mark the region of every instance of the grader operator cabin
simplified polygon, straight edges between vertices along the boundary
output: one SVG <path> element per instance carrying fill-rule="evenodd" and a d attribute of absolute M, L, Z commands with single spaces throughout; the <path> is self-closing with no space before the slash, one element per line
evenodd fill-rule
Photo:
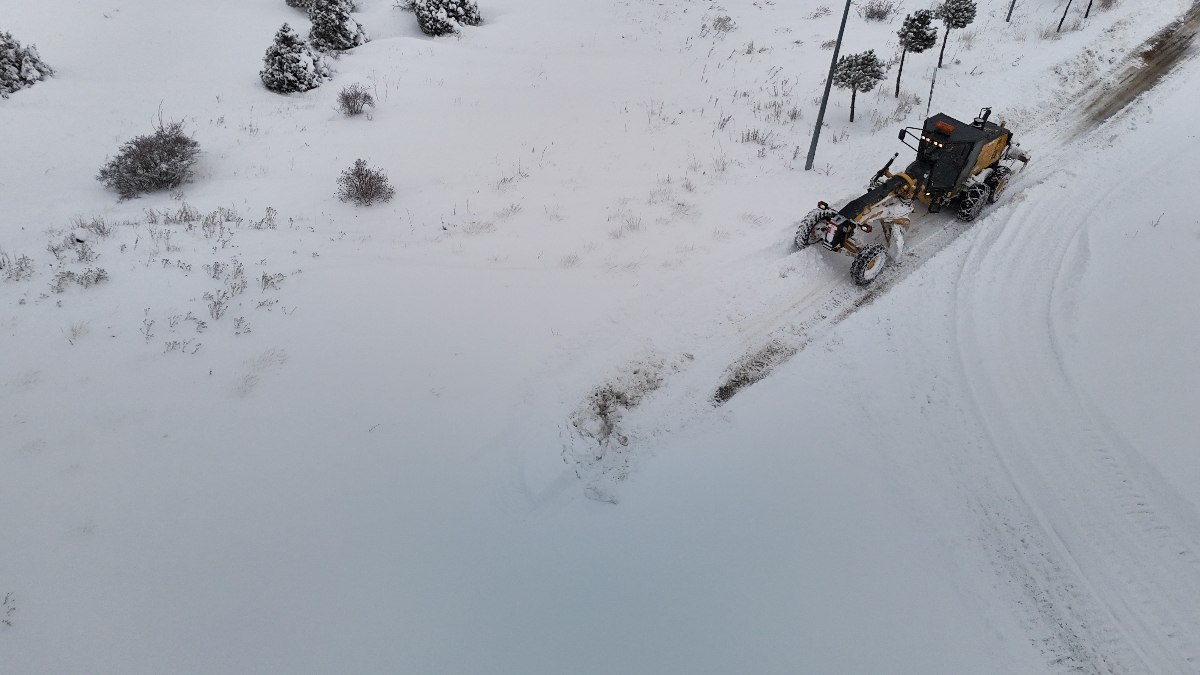
<path fill-rule="evenodd" d="M 900 130 L 899 140 L 917 152 L 916 158 L 903 172 L 893 173 L 889 170 L 899 153 L 895 154 L 871 179 L 866 193 L 836 211 L 823 201 L 802 219 L 795 237 L 796 246 L 800 249 L 819 242 L 831 251 L 840 251 L 852 257 L 851 276 L 858 285 L 866 285 L 876 279 L 887 263 L 889 254 L 894 257 L 901 255 L 915 200 L 921 202 L 932 214 L 948 207 L 956 209 L 958 218 L 963 221 L 973 221 L 986 205 L 995 203 L 1005 188 L 1016 162 L 1028 163 L 1029 155 L 1013 142 L 1012 133 L 1003 123 L 989 122 L 991 108 L 983 108 L 971 124 L 967 124 L 942 113 L 929 117 L 921 128 L 910 127 Z M 919 139 L 915 148 L 907 140 L 911 134 Z"/>

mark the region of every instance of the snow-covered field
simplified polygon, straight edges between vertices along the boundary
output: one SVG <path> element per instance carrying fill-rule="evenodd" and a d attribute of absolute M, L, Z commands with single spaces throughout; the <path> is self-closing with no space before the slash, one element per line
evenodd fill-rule
<path fill-rule="evenodd" d="M 33 259 L 33 276 L 0 284 L 0 673 L 1200 673 L 1200 357 L 1197 351 L 1200 223 L 1191 194 L 1200 168 L 1200 64 L 1191 45 L 1162 63 L 1156 33 L 1192 8 L 1176 35 L 1190 36 L 1200 18 L 1189 0 L 1120 1 L 1051 38 L 1063 4 L 1023 1 L 1006 25 L 1007 1 L 982 0 L 975 24 L 952 34 L 931 107 L 963 119 L 990 105 L 1035 157 L 998 204 L 969 226 L 946 214 L 920 216 L 905 256 L 866 292 L 848 281 L 848 258 L 790 247 L 795 221 L 820 199 L 844 203 L 899 146 L 896 131 L 921 122 L 937 52 L 907 56 L 901 101 L 893 98 L 894 70 L 878 91 L 860 95 L 853 125 L 847 92 L 834 91 L 814 172 L 802 168 L 841 10 L 816 0 L 589 2 L 582 0 L 483 0 L 484 23 L 456 37 L 429 38 L 390 0 L 362 0 L 355 16 L 374 39 L 336 60 L 334 80 L 309 93 L 277 96 L 257 79 L 263 53 L 283 21 L 307 33 L 306 15 L 278 0 L 113 0 L 107 3 L 0 0 L 0 28 L 37 47 L 56 75 L 0 103 L 0 252 Z M 124 140 L 149 131 L 158 111 L 186 123 L 203 150 L 195 179 L 181 190 L 120 202 L 94 176 Z M 358 208 L 335 199 L 336 176 L 360 157 L 387 171 L 398 194 L 390 203 Z M 892 59 L 898 22 L 868 23 L 852 10 L 843 54 L 871 48 Z M 335 111 L 336 91 L 358 81 L 379 99 L 368 120 Z M 104 268 L 107 281 L 52 289 L 62 272 Z M 75 231 L 87 245 L 61 245 Z"/>

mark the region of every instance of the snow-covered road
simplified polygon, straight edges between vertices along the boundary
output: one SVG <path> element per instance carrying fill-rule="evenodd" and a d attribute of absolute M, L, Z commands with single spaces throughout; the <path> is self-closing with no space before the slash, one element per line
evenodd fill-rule
<path fill-rule="evenodd" d="M 815 172 L 800 171 L 797 150 L 807 139 L 838 18 L 814 2 L 596 3 L 583 0 L 499 0 L 483 4 L 484 24 L 455 39 L 427 40 L 390 0 L 361 0 L 358 16 L 376 40 L 340 58 L 335 82 L 283 99 L 257 86 L 258 59 L 279 22 L 306 23 L 283 3 L 124 1 L 100 12 L 68 0 L 0 1 L 0 12 L 59 74 L 0 103 L 3 147 L 15 158 L 0 167 L 0 247 L 36 259 L 32 276 L 0 283 L 0 673 L 207 673 L 1194 673 L 1200 670 L 1200 433 L 1196 298 L 1200 226 L 1191 203 L 1200 142 L 1193 123 L 1200 64 L 1187 49 L 1139 99 L 1122 88 L 1146 41 L 1190 4 L 1121 2 L 1060 35 L 1045 33 L 1048 9 L 1025 2 L 1008 25 L 1004 3 L 984 3 L 974 28 L 953 34 L 933 106 L 963 118 L 990 104 L 1035 157 L 1001 202 L 969 226 L 945 214 L 919 218 L 904 260 L 868 291 L 850 285 L 845 258 L 789 248 L 795 220 L 818 199 L 849 199 L 895 149 L 897 127 L 920 122 L 933 57 L 909 54 L 902 99 L 885 90 L 858 96 L 860 122 L 848 124 L 845 95 L 835 94 Z M 96 167 L 164 101 L 167 114 L 185 115 L 207 154 L 185 193 L 119 203 L 92 180 Z M 333 178 L 356 155 L 387 168 L 399 191 L 395 202 L 359 210 L 332 200 Z M 331 108 L 336 88 L 366 81 L 381 98 L 370 119 L 343 120 Z M 891 51 L 895 26 L 853 18 L 845 50 Z M 104 265 L 108 282 L 58 293 L 48 287 L 57 271 Z M 114 226 L 84 248 L 61 244 L 76 217 Z M 225 317 L 211 315 L 205 293 L 240 284 Z M 88 45 L 125 57 L 111 69 Z M 227 46 L 199 60 L 218 34 Z"/>

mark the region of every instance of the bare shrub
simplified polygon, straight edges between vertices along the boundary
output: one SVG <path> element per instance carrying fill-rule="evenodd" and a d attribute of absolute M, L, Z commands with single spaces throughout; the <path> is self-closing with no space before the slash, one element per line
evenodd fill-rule
<path fill-rule="evenodd" d="M 256 230 L 274 230 L 277 226 L 276 218 L 277 212 L 274 208 L 268 206 L 262 219 L 257 221 L 253 220 L 249 221 L 249 228 Z"/>
<path fill-rule="evenodd" d="M 63 293 L 70 285 L 77 285 L 83 288 L 89 288 L 108 280 L 108 273 L 102 268 L 90 268 L 78 273 L 71 271 L 61 271 L 56 274 L 55 278 L 51 283 L 51 290 L 56 293 Z"/>
<path fill-rule="evenodd" d="M 0 625 L 7 627 L 12 627 L 12 617 L 16 610 L 15 598 L 12 592 L 6 592 L 2 601 L 0 601 Z"/>
<path fill-rule="evenodd" d="M 129 199 L 141 194 L 158 190 L 176 188 L 191 177 L 193 165 L 199 152 L 199 143 L 184 133 L 183 121 L 164 122 L 160 114 L 153 134 L 136 137 L 122 145 L 117 156 L 109 161 L 98 173 L 97 179 L 107 187 L 116 190 L 122 199 Z"/>
<path fill-rule="evenodd" d="M 173 214 L 166 212 L 163 213 L 163 220 L 164 224 L 185 224 L 198 221 L 201 217 L 199 210 L 191 206 L 186 202 L 182 202 L 180 208 Z"/>
<path fill-rule="evenodd" d="M 753 143 L 764 146 L 769 146 L 773 132 L 763 132 L 757 128 L 754 128 L 743 131 L 740 137 L 740 142 L 745 143 Z"/>
<path fill-rule="evenodd" d="M 809 14 L 805 18 L 810 20 L 820 18 L 831 14 L 831 8 L 827 5 L 820 5 Z"/>
<path fill-rule="evenodd" d="M 33 263 L 32 259 L 23 254 L 18 255 L 15 259 L 11 258 L 6 252 L 0 249 L 0 276 L 7 281 L 21 281 L 30 278 L 33 274 Z"/>
<path fill-rule="evenodd" d="M 70 324 L 67 328 L 59 330 L 71 346 L 75 345 L 79 340 L 90 332 L 90 326 L 88 322 L 84 321 L 77 321 Z"/>
<path fill-rule="evenodd" d="M 1058 24 L 1052 24 L 1047 26 L 1037 35 L 1044 40 L 1057 40 L 1066 32 L 1072 32 L 1084 30 L 1084 19 L 1077 17 L 1069 22 L 1062 24 L 1062 30 L 1058 30 Z"/>
<path fill-rule="evenodd" d="M 719 16 L 714 19 L 712 24 L 713 30 L 719 33 L 726 33 L 730 32 L 736 28 L 736 24 L 731 16 L 726 15 L 724 16 Z"/>
<path fill-rule="evenodd" d="M 111 236 L 114 230 L 114 224 L 109 222 L 102 217 L 97 216 L 87 220 L 81 217 L 74 218 L 72 223 L 75 228 L 89 232 L 102 239 Z"/>
<path fill-rule="evenodd" d="M 348 116 L 356 116 L 362 114 L 367 106 L 375 107 L 375 99 L 365 86 L 355 83 L 343 88 L 338 94 L 337 99 L 339 111 Z"/>
<path fill-rule="evenodd" d="M 279 286 L 286 278 L 284 274 L 280 273 L 269 275 L 265 272 L 263 272 L 259 280 L 261 289 L 265 293 L 268 289 L 279 290 Z"/>
<path fill-rule="evenodd" d="M 215 291 L 205 293 L 203 297 L 208 303 L 211 318 L 218 321 L 225 313 L 228 309 L 228 304 L 231 298 L 230 292 L 225 289 L 220 289 Z"/>
<path fill-rule="evenodd" d="M 883 22 L 888 20 L 899 11 L 901 3 L 899 0 L 868 0 L 857 9 L 861 17 L 869 21 L 876 21 Z"/>
<path fill-rule="evenodd" d="M 77 262 L 82 262 L 87 263 L 95 261 L 98 255 L 87 242 L 78 242 L 75 248 L 77 258 Z"/>
<path fill-rule="evenodd" d="M 395 192 L 387 177 L 382 170 L 370 168 L 363 159 L 357 159 L 352 167 L 343 171 L 338 180 L 338 196 L 343 201 L 352 201 L 357 205 L 369 205 L 376 201 L 388 201 L 394 196 Z"/>

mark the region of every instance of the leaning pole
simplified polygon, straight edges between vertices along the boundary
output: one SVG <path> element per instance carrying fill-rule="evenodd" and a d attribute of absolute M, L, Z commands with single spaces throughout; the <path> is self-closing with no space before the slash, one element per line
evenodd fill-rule
<path fill-rule="evenodd" d="M 834 49 L 821 103 L 818 114 L 804 170 L 812 170 L 820 133 L 829 97 L 845 28 L 852 0 L 847 0 Z"/>

